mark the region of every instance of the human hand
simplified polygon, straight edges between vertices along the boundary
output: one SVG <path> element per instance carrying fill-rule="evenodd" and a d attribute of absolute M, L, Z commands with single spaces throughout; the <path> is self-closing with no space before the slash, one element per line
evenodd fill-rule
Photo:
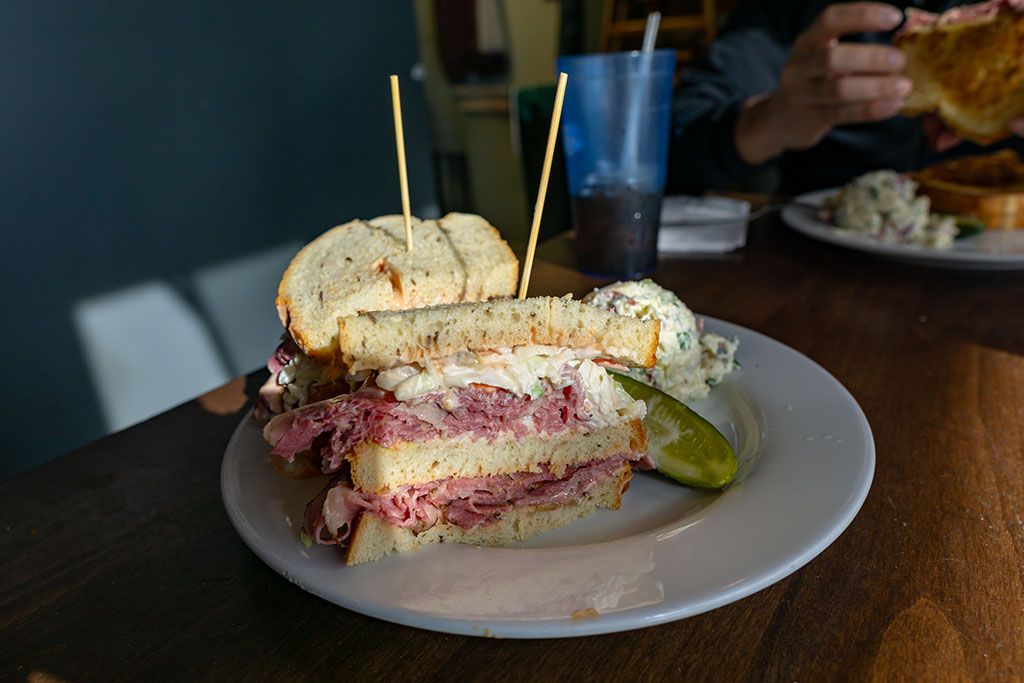
<path fill-rule="evenodd" d="M 737 120 L 736 131 L 737 150 L 748 163 L 760 163 L 787 149 L 803 149 L 815 145 L 836 125 L 886 119 L 898 113 L 912 87 L 911 81 L 899 73 L 904 64 L 904 56 L 897 48 L 883 45 L 840 43 L 838 37 L 851 33 L 892 30 L 902 21 L 902 12 L 893 6 L 875 2 L 853 2 L 832 5 L 826 8 L 796 40 L 788 60 L 782 71 L 778 88 L 773 93 L 750 99 Z"/>

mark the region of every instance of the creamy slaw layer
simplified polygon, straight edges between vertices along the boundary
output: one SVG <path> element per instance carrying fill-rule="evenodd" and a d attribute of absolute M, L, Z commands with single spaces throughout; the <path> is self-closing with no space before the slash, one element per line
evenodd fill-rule
<path fill-rule="evenodd" d="M 630 397 L 604 368 L 595 363 L 599 352 L 540 345 L 526 345 L 489 351 L 461 351 L 443 358 L 396 366 L 378 373 L 374 381 L 379 388 L 393 392 L 397 400 L 407 401 L 423 395 L 476 385 L 484 385 L 506 390 L 518 396 L 528 395 L 535 399 L 543 395 L 545 380 L 557 389 L 567 386 L 573 381 L 573 374 L 577 374 L 586 392 L 585 412 L 597 425 L 604 426 L 617 423 L 626 418 L 642 418 L 646 412 L 646 404 Z M 566 373 L 568 367 L 576 373 Z"/>

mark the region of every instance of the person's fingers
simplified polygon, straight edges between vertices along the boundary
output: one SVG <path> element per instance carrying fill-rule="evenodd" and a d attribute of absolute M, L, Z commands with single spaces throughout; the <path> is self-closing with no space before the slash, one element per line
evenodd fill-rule
<path fill-rule="evenodd" d="M 844 43 L 799 55 L 787 65 L 788 75 L 795 79 L 805 79 L 828 78 L 838 74 L 886 74 L 898 72 L 905 65 L 905 57 L 901 51 L 891 46 Z"/>
<path fill-rule="evenodd" d="M 929 114 L 921 118 L 921 123 L 924 134 L 929 145 L 933 150 L 941 152 L 951 148 L 963 142 L 963 138 L 958 135 L 947 127 L 937 115 L 933 114 Z"/>
<path fill-rule="evenodd" d="M 897 99 L 885 99 L 845 104 L 837 106 L 821 107 L 811 110 L 816 113 L 819 120 L 833 126 L 847 124 L 868 122 L 882 120 L 895 116 L 902 109 L 903 103 L 902 97 Z"/>
<path fill-rule="evenodd" d="M 874 2 L 836 3 L 827 7 L 795 41 L 793 51 L 798 52 L 817 49 L 826 45 L 834 39 L 846 34 L 865 32 L 879 32 L 894 29 L 901 21 L 903 16 L 901 11 L 889 4 Z"/>
<path fill-rule="evenodd" d="M 938 152 L 942 152 L 960 144 L 965 140 L 949 129 L 941 129 L 931 141 L 933 149 Z"/>
<path fill-rule="evenodd" d="M 809 83 L 803 94 L 810 104 L 821 106 L 838 105 L 847 102 L 861 102 L 886 99 L 897 99 L 905 96 L 912 90 L 912 81 L 902 76 L 844 76 L 838 78 L 814 80 Z"/>
<path fill-rule="evenodd" d="M 1018 136 L 1024 136 L 1024 118 L 1020 118 L 1009 121 L 1008 127 L 1011 133 Z"/>

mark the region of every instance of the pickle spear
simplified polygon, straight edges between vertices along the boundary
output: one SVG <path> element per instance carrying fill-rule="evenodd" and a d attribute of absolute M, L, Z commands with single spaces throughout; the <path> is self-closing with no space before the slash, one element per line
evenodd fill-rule
<path fill-rule="evenodd" d="M 735 477 L 738 465 L 735 453 L 728 441 L 712 424 L 677 399 L 653 387 L 621 374 L 610 373 L 632 398 L 645 401 L 648 413 L 643 421 L 649 443 L 649 452 L 659 472 L 685 485 L 700 488 L 721 489 Z"/>

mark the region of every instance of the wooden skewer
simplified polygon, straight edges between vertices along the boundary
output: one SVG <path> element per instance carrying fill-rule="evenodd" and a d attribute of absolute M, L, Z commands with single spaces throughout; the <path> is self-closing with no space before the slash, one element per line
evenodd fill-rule
<path fill-rule="evenodd" d="M 406 162 L 398 79 L 397 75 L 391 75 L 390 80 L 392 96 L 394 122 L 400 181 L 407 252 L 413 249 L 410 205 Z"/>
<path fill-rule="evenodd" d="M 567 73 L 561 72 L 559 77 L 545 156 L 533 218 L 531 230 L 518 298 L 524 300 L 528 288 L 536 246 L 552 161 L 557 139 L 567 77 Z"/>

